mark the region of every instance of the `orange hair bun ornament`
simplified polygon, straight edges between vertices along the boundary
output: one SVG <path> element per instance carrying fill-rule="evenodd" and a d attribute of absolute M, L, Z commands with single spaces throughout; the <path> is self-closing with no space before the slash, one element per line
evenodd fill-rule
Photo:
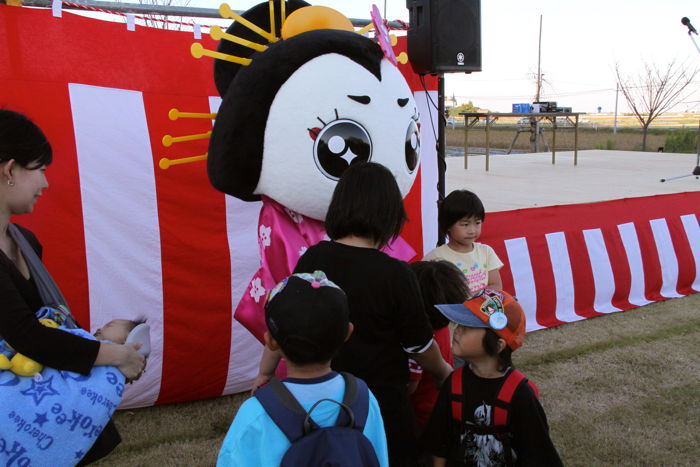
<path fill-rule="evenodd" d="M 331 29 L 344 30 L 354 32 L 354 28 L 351 22 L 346 16 L 334 9 L 323 6 L 308 6 L 296 10 L 287 17 L 281 29 L 281 35 L 284 40 L 307 31 L 322 29 Z"/>

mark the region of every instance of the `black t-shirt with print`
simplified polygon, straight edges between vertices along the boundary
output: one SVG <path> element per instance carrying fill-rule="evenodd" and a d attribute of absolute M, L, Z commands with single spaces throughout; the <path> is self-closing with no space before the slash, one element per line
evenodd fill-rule
<path fill-rule="evenodd" d="M 426 439 L 434 456 L 447 458 L 449 466 L 506 466 L 503 444 L 492 435 L 477 435 L 468 431 L 461 447 L 462 423 L 452 419 L 450 396 L 452 374 L 444 383 L 425 433 Z M 545 413 L 529 384 L 521 383 L 512 397 L 509 413 L 512 438 L 511 447 L 514 452 L 515 466 L 561 466 L 562 463 L 549 435 L 549 429 Z M 498 378 L 481 378 L 474 374 L 467 365 L 463 371 L 463 402 L 469 422 L 487 426 L 491 424 L 491 411 L 501 386 L 506 376 Z"/>

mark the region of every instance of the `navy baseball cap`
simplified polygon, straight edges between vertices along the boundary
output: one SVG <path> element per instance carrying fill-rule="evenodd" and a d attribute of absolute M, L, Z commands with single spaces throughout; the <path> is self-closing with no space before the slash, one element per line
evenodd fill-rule
<path fill-rule="evenodd" d="M 347 336 L 349 321 L 349 309 L 346 295 L 336 284 L 329 280 L 322 271 L 316 271 L 312 274 L 304 273 L 291 275 L 276 285 L 269 293 L 265 306 L 265 320 L 270 333 L 283 349 L 289 349 L 289 346 L 303 346 L 308 350 L 323 351 L 330 348 L 335 348 L 342 344 Z"/>

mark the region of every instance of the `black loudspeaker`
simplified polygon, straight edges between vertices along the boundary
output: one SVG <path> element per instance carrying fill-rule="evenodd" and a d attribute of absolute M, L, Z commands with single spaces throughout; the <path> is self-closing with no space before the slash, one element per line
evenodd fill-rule
<path fill-rule="evenodd" d="M 481 33 L 480 0 L 406 0 L 409 11 L 409 27 L 407 35 L 407 50 L 410 62 L 417 73 L 465 72 L 481 71 Z"/>

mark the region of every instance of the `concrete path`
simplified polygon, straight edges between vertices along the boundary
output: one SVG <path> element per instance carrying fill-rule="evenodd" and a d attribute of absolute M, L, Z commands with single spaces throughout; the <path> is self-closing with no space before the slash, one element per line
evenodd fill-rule
<path fill-rule="evenodd" d="M 693 176 L 660 183 L 660 179 L 691 173 L 696 164 L 697 154 L 680 154 L 624 151 L 589 150 L 578 152 L 578 166 L 573 166 L 573 151 L 564 151 L 556 153 L 556 165 L 551 164 L 551 153 L 491 155 L 489 172 L 484 171 L 485 156 L 469 156 L 468 165 L 470 169 L 464 170 L 464 157 L 447 157 L 446 194 L 455 189 L 467 189 L 476 192 L 484 203 L 487 212 L 491 212 L 541 206 L 582 203 L 624 198 L 693 191 L 700 191 L 700 181 Z"/>

